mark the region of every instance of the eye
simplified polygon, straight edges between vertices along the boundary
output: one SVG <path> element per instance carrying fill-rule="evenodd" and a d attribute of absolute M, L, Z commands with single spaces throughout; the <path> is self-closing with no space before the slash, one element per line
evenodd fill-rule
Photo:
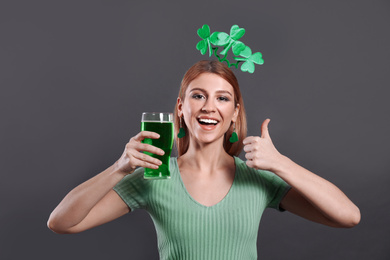
<path fill-rule="evenodd" d="M 194 94 L 193 93 L 192 98 L 197 99 L 202 99 L 205 97 L 201 94 Z"/>
<path fill-rule="evenodd" d="M 223 101 L 229 101 L 230 99 L 224 96 L 220 96 L 219 98 L 218 96 L 218 100 Z"/>

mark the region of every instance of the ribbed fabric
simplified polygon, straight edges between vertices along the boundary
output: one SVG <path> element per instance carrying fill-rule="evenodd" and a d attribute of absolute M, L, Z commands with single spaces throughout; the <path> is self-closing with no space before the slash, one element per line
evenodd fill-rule
<path fill-rule="evenodd" d="M 165 180 L 145 180 L 143 176 L 144 168 L 139 168 L 132 174 L 125 177 L 113 188 L 129 207 L 133 211 L 137 209 L 144 209 L 148 211 L 154 223 L 156 229 L 160 259 L 171 259 L 227 260 L 231 259 L 238 260 L 257 259 L 257 249 L 256 244 L 259 225 L 264 208 L 271 207 L 278 209 L 281 200 L 289 189 L 289 185 L 276 175 L 270 172 L 249 168 L 239 157 L 234 157 L 236 166 L 235 178 L 227 195 L 218 203 L 210 207 L 204 206 L 193 199 L 187 191 L 181 178 L 176 158 L 170 158 L 171 179 Z"/>

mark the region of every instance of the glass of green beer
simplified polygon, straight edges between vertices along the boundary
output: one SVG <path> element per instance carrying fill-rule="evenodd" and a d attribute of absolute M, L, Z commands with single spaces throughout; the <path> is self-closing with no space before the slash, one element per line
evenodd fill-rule
<path fill-rule="evenodd" d="M 146 143 L 157 147 L 163 150 L 165 152 L 164 156 L 153 154 L 149 152 L 143 152 L 146 154 L 158 159 L 162 161 L 162 164 L 156 169 L 145 168 L 144 175 L 144 179 L 169 179 L 170 177 L 169 165 L 170 157 L 173 145 L 174 135 L 173 113 L 149 112 L 145 112 L 142 114 L 141 127 L 141 131 L 149 131 L 157 133 L 160 135 L 160 139 L 155 139 L 145 138 L 141 143 Z"/>

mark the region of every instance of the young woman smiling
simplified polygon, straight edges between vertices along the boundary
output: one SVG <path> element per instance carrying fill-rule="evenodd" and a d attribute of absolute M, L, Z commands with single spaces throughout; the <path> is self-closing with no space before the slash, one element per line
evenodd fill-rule
<path fill-rule="evenodd" d="M 262 123 L 262 135 L 246 137 L 246 119 L 244 106 L 237 80 L 232 71 L 225 65 L 217 61 L 200 61 L 190 68 L 184 76 L 175 108 L 175 132 L 179 133 L 179 127 L 183 128 L 186 134 L 183 138 L 175 138 L 179 156 L 170 160 L 171 179 L 162 181 L 144 180 L 143 175 L 144 167 L 155 168 L 161 165 L 160 161 L 144 154 L 142 150 L 161 155 L 163 150 L 140 142 L 145 138 L 159 138 L 158 134 L 144 131 L 131 138 L 122 155 L 112 166 L 74 189 L 68 194 L 52 213 L 48 222 L 49 228 L 58 233 L 77 233 L 113 220 L 131 211 L 138 209 L 144 209 L 148 211 L 155 225 L 158 239 L 158 247 L 161 259 L 257 259 L 257 236 L 260 219 L 265 208 L 271 207 L 282 211 L 286 210 L 315 222 L 334 227 L 352 227 L 360 222 L 360 210 L 333 184 L 295 163 L 287 157 L 279 153 L 273 144 L 268 130 L 269 118 Z M 240 140 L 233 143 L 229 141 L 234 131 Z M 246 162 L 237 157 L 243 149 L 245 153 Z"/>

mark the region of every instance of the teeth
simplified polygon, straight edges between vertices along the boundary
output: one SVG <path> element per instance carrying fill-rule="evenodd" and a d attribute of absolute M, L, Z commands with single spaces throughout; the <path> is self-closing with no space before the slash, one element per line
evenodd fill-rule
<path fill-rule="evenodd" d="M 199 121 L 201 122 L 213 124 L 217 124 L 218 122 L 218 121 L 210 119 L 204 119 L 200 118 Z"/>

